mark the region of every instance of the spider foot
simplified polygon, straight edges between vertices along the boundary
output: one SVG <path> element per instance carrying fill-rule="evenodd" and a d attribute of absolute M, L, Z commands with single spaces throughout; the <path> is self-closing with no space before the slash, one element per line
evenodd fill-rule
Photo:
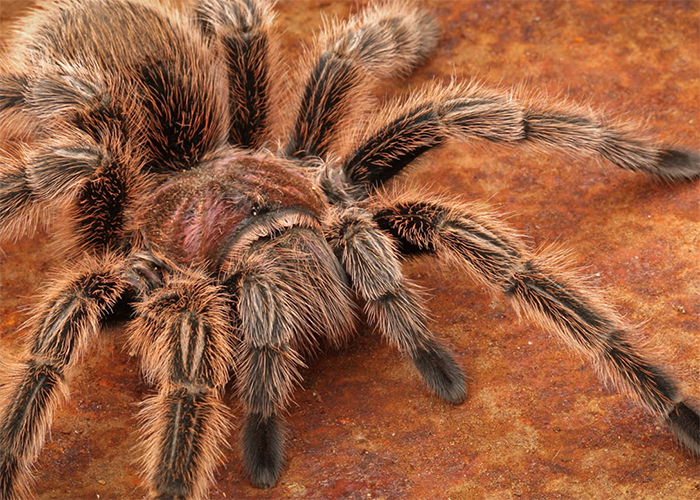
<path fill-rule="evenodd" d="M 427 347 L 418 348 L 412 355 L 413 362 L 429 387 L 440 397 L 455 404 L 463 402 L 466 396 L 465 376 L 461 368 L 449 351 L 438 344 L 433 344 Z"/>
<path fill-rule="evenodd" d="M 659 162 L 663 172 L 661 175 L 672 180 L 684 180 L 700 178 L 700 155 L 698 152 L 679 149 L 669 149 L 662 151 L 659 157 Z"/>
<path fill-rule="evenodd" d="M 681 442 L 691 450 L 695 455 L 700 455 L 700 414 L 697 409 L 693 408 L 684 402 L 678 402 L 665 418 L 666 422 Z"/>
<path fill-rule="evenodd" d="M 248 418 L 244 431 L 244 460 L 253 485 L 259 488 L 270 488 L 276 485 L 282 468 L 283 460 L 283 434 L 279 419 L 276 415 L 266 417 L 259 413 L 251 413 Z"/>

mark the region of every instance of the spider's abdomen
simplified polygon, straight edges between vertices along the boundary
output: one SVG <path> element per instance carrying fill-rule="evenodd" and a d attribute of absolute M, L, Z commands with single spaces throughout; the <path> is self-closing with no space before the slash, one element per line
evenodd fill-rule
<path fill-rule="evenodd" d="M 163 185 L 144 201 L 137 213 L 137 224 L 142 230 L 147 241 L 164 256 L 184 265 L 198 264 L 216 270 L 234 246 L 248 244 L 251 240 L 273 236 L 276 232 L 298 225 L 317 228 L 323 205 L 312 184 L 290 166 L 276 159 L 247 156 L 229 156 L 180 174 Z"/>

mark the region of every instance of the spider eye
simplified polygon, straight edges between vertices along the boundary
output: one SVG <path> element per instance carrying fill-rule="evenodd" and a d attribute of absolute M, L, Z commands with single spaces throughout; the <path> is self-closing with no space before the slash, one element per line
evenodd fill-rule
<path fill-rule="evenodd" d="M 252 205 L 251 210 L 251 215 L 256 216 L 260 213 L 261 209 L 261 206 L 257 203 L 256 203 Z"/>

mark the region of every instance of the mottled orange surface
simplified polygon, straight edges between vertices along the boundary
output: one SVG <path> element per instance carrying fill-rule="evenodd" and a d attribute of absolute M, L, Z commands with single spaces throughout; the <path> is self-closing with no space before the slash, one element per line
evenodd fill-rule
<path fill-rule="evenodd" d="M 503 299 L 490 297 L 468 277 L 438 269 L 433 260 L 408 262 L 406 272 L 429 291 L 433 329 L 449 340 L 468 375 L 468 399 L 455 407 L 430 394 L 411 365 L 366 328 L 345 351 L 324 353 L 308 370 L 288 415 L 287 463 L 276 489 L 254 490 L 245 477 L 239 443 L 234 437 L 211 491 L 211 498 L 410 499 L 696 499 L 700 497 L 700 461 L 678 445 L 666 428 L 625 398 L 604 388 L 586 363 L 562 347 L 550 333 L 518 319 Z M 682 378 L 685 391 L 700 398 L 700 183 L 669 185 L 592 161 L 524 150 L 456 144 L 442 148 L 412 173 L 411 180 L 469 199 L 483 199 L 509 216 L 510 224 L 529 235 L 535 246 L 556 242 L 573 249 L 579 263 L 602 285 L 631 323 L 643 323 L 643 330 Z M 476 77 L 491 85 L 522 85 L 638 118 L 663 140 L 700 148 L 700 4 L 696 2 L 443 1 L 431 3 L 442 27 L 442 39 L 434 58 L 406 80 L 381 91 L 405 91 L 433 78 L 447 81 L 453 74 Z M 143 498 L 132 448 L 137 442 L 136 403 L 151 391 L 139 376 L 138 362 L 125 351 L 123 330 L 118 327 L 105 332 L 101 343 L 72 376 L 70 401 L 57 412 L 51 436 L 37 465 L 37 498 Z M 32 295 L 59 260 L 48 252 L 44 235 L 2 246 L 0 347 L 3 358 L 19 350 L 23 308 L 32 304 Z M 327 15 L 345 15 L 356 8 L 355 2 L 295 1 L 278 4 L 278 22 L 285 30 L 285 49 L 293 55 Z M 2 37 L 7 38 L 6 22 L 20 16 L 27 2 L 2 0 Z"/>

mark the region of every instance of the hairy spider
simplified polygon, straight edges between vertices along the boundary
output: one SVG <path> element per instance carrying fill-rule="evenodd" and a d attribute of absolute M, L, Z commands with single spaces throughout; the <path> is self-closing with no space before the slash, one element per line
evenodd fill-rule
<path fill-rule="evenodd" d="M 603 158 L 623 168 L 677 181 L 700 177 L 700 160 L 696 152 L 653 144 L 628 127 L 579 108 L 527 99 L 465 83 L 433 84 L 372 111 L 371 93 L 382 79 L 407 73 L 431 53 L 438 31 L 432 17 L 409 4 L 373 6 L 346 23 L 330 24 L 314 43 L 289 89 L 284 87 L 270 7 L 266 2 L 201 0 L 184 12 L 142 2 L 72 0 L 58 3 L 29 17 L 0 80 L 0 107 L 3 135 L 23 127 L 34 139 L 5 161 L 0 180 L 0 237 L 7 239 L 32 231 L 36 224 L 53 221 L 71 267 L 47 287 L 28 324 L 29 342 L 24 357 L 4 370 L 0 417 L 0 495 L 4 498 L 22 497 L 54 411 L 67 390 L 65 379 L 116 307 L 126 303 L 133 308 L 128 341 L 158 393 L 143 402 L 143 473 L 153 497 L 205 497 L 232 420 L 221 395 L 232 377 L 244 409 L 243 456 L 252 484 L 267 488 L 277 483 L 283 462 L 282 417 L 307 356 L 322 342 L 341 343 L 354 329 L 357 296 L 372 327 L 411 359 L 429 387 L 448 402 L 462 402 L 466 393 L 463 373 L 447 348 L 428 329 L 423 297 L 401 271 L 401 257 L 432 254 L 464 271 L 567 342 L 591 361 L 603 380 L 626 393 L 664 421 L 693 452 L 700 453 L 700 417 L 673 380 L 638 344 L 632 330 L 604 300 L 550 251 L 535 251 L 484 207 L 402 186 L 384 186 L 421 155 L 451 139 L 526 145 Z"/>

